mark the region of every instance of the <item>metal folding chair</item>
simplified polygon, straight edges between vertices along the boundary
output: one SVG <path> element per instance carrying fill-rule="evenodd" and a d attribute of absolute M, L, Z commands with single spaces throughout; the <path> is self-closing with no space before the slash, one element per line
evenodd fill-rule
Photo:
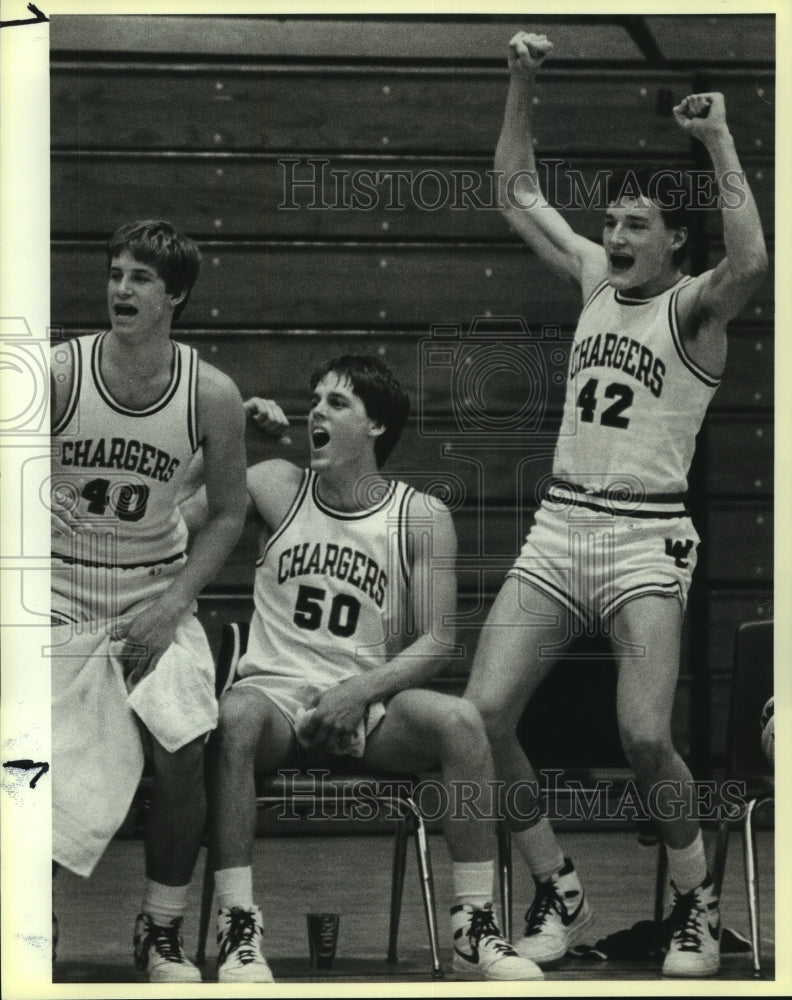
<path fill-rule="evenodd" d="M 407 842 L 411 833 L 414 837 L 430 948 L 433 977 L 441 977 L 436 910 L 429 845 L 423 817 L 413 795 L 419 779 L 414 775 L 324 773 L 318 782 L 317 773 L 303 774 L 293 770 L 264 778 L 257 785 L 257 808 L 280 808 L 295 816 L 317 810 L 321 816 L 325 807 L 346 808 L 357 806 L 371 807 L 372 799 L 376 801 L 396 823 L 392 867 L 390 916 L 387 961 L 397 962 L 397 946 L 406 864 Z M 230 623 L 224 627 L 218 660 L 217 685 L 219 696 L 232 684 L 238 660 L 246 647 L 249 626 L 245 623 Z M 197 953 L 197 962 L 204 962 L 214 889 L 210 842 L 204 876 Z"/>

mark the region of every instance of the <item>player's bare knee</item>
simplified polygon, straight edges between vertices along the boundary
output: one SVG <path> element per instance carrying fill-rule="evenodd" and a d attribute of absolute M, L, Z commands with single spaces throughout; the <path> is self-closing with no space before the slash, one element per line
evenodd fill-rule
<path fill-rule="evenodd" d="M 465 700 L 469 699 L 476 709 L 481 721 L 488 739 L 492 743 L 501 741 L 506 733 L 514 734 L 515 725 L 511 725 L 505 706 L 489 698 L 476 695 L 472 696 L 467 695 Z"/>
<path fill-rule="evenodd" d="M 451 698 L 440 715 L 440 735 L 443 742 L 456 747 L 463 745 L 469 750 L 478 743 L 483 744 L 487 742 L 486 730 L 480 713 L 477 707 L 472 701 L 461 698 Z"/>
<path fill-rule="evenodd" d="M 217 745 L 222 755 L 253 755 L 261 733 L 265 708 L 263 700 L 242 691 L 231 689 L 222 698 L 219 705 L 219 715 L 217 733 Z"/>
<path fill-rule="evenodd" d="M 623 748 L 629 764 L 638 775 L 659 776 L 675 752 L 669 737 L 662 736 L 628 735 L 622 737 Z"/>

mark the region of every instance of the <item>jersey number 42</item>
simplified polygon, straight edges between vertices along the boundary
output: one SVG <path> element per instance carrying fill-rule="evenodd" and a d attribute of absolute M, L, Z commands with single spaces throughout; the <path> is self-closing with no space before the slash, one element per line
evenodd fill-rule
<path fill-rule="evenodd" d="M 600 423 L 605 426 L 624 429 L 629 426 L 629 418 L 623 415 L 633 403 L 634 395 L 632 388 L 620 383 L 610 383 L 603 392 L 606 399 L 611 399 L 615 401 L 601 413 Z M 590 378 L 582 389 L 577 398 L 577 405 L 581 410 L 581 419 L 585 422 L 594 423 L 595 412 L 598 406 L 597 391 L 599 383 L 598 379 Z"/>

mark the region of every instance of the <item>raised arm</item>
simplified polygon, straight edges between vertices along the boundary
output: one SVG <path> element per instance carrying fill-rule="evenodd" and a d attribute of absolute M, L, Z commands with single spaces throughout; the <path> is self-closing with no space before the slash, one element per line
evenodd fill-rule
<path fill-rule="evenodd" d="M 689 352 L 693 358 L 710 371 L 719 372 L 725 359 L 725 327 L 727 322 L 739 314 L 762 280 L 768 269 L 767 251 L 756 204 L 743 170 L 727 124 L 724 97 L 719 93 L 704 93 L 687 96 L 674 110 L 675 119 L 682 128 L 705 145 L 711 158 L 722 204 L 723 233 L 726 255 L 715 268 L 699 276 L 680 299 L 680 317 Z"/>
<path fill-rule="evenodd" d="M 595 243 L 575 233 L 559 212 L 548 203 L 542 192 L 534 155 L 533 104 L 536 72 L 554 46 L 544 35 L 519 32 L 510 41 L 508 58 L 510 81 L 503 123 L 495 155 L 494 165 L 499 188 L 499 206 L 508 223 L 544 261 L 565 278 L 580 286 L 585 297 L 604 276 L 606 267 L 604 251 Z"/>

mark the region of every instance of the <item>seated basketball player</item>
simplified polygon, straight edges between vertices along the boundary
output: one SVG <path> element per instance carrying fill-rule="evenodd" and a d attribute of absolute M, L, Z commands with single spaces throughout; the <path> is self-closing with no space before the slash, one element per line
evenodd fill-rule
<path fill-rule="evenodd" d="M 182 952 L 181 924 L 205 823 L 204 737 L 217 723 L 212 652 L 194 613 L 197 594 L 222 566 L 243 528 L 245 507 L 244 409 L 237 389 L 225 375 L 198 359 L 194 350 L 171 341 L 171 325 L 186 303 L 201 266 L 197 245 L 164 221 L 147 221 L 120 227 L 107 248 L 110 330 L 57 345 L 52 350 L 52 705 L 52 825 L 54 861 L 87 877 L 125 818 L 141 776 L 146 750 L 153 766 L 153 791 L 145 845 L 146 887 L 133 938 L 137 967 L 154 982 L 200 982 L 202 976 Z M 208 514 L 185 557 L 187 530 L 177 505 L 185 475 L 198 448 L 203 454 Z"/>
<path fill-rule="evenodd" d="M 696 435 L 725 366 L 727 322 L 741 311 L 767 271 L 767 257 L 756 206 L 742 172 L 726 120 L 723 96 L 716 93 L 689 95 L 673 110 L 678 126 L 707 147 L 723 202 L 722 217 L 726 256 L 715 268 L 695 277 L 684 276 L 678 265 L 688 236 L 684 176 L 635 173 L 613 183 L 605 210 L 602 246 L 580 237 L 543 197 L 535 168 L 532 123 L 535 72 L 553 46 L 545 36 L 520 33 L 509 44 L 511 80 L 494 166 L 503 178 L 503 211 L 511 226 L 560 276 L 578 287 L 583 305 L 571 354 L 564 413 L 554 458 L 554 482 L 541 503 L 525 545 L 503 585 L 482 633 L 466 696 L 481 710 L 491 742 L 498 778 L 509 785 L 537 780 L 516 736 L 516 727 L 526 703 L 573 637 L 572 615 L 587 628 L 597 624 L 611 635 L 618 672 L 617 712 L 622 744 L 646 802 L 657 801 L 656 820 L 666 848 L 675 895 L 672 938 L 662 971 L 670 976 L 705 976 L 718 972 L 720 917 L 696 817 L 691 774 L 672 744 L 670 721 L 679 664 L 680 630 L 699 539 L 686 511 L 685 490 Z M 536 895 L 516 950 L 542 965 L 560 959 L 590 924 L 592 910 L 571 860 L 566 859 L 547 819 L 511 820 L 513 839 L 536 880 Z M 654 793 L 666 788 L 673 801 L 658 800 Z M 673 808 L 681 791 L 685 807 Z M 525 799 L 526 814 L 538 801 Z"/>
<path fill-rule="evenodd" d="M 262 951 L 262 919 L 253 897 L 251 860 L 255 822 L 254 770 L 272 772 L 297 765 L 306 749 L 314 765 L 331 760 L 334 754 L 354 753 L 366 768 L 386 772 L 421 771 L 439 764 L 453 803 L 454 782 L 477 782 L 485 799 L 493 778 L 491 757 L 480 715 L 469 701 L 419 688 L 443 667 L 454 639 L 456 537 L 450 514 L 442 504 L 379 471 L 400 437 L 410 402 L 392 372 L 377 358 L 349 356 L 328 362 L 310 378 L 313 394 L 309 416 L 310 469 L 302 469 L 284 460 L 267 461 L 248 469 L 248 489 L 254 513 L 261 523 L 263 547 L 255 575 L 255 606 L 247 651 L 239 663 L 239 678 L 221 700 L 213 831 L 218 907 L 218 977 L 221 982 L 272 982 Z M 450 913 L 455 969 L 468 977 L 495 980 L 541 979 L 537 965 L 519 957 L 500 935 L 492 909 L 494 830 L 490 821 L 446 817 L 445 831 L 453 863 L 455 904 Z M 263 425 L 275 430 L 284 419 L 272 402 L 254 399 L 245 405 Z M 188 517 L 198 516 L 199 494 Z"/>

